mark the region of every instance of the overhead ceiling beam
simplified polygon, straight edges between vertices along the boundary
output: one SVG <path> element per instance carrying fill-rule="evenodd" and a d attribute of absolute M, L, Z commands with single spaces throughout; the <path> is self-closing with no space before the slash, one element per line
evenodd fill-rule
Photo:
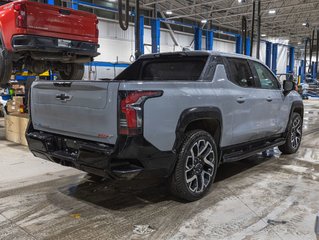
<path fill-rule="evenodd" d="M 319 9 L 315 9 L 311 10 L 306 10 L 294 12 L 294 15 L 301 14 L 305 14 L 305 13 L 309 14 L 311 13 L 315 13 L 319 12 Z M 274 16 L 266 16 L 262 17 L 263 21 L 265 19 L 277 18 L 280 17 L 287 16 L 291 15 L 291 13 L 286 13 L 282 14 L 278 14 Z M 225 24 L 229 24 L 236 23 L 240 20 L 236 20 L 236 21 L 225 22 Z M 222 18 L 223 17 L 219 17 L 217 18 L 213 18 L 210 20 L 214 20 Z M 228 15 L 230 16 L 226 16 L 229 17 L 233 17 L 236 15 Z M 239 15 L 237 16 L 247 15 L 243 13 Z M 251 21 L 251 19 L 247 19 L 247 21 Z M 309 18 L 309 15 L 305 16 Z M 285 21 L 284 19 L 281 21 Z"/>

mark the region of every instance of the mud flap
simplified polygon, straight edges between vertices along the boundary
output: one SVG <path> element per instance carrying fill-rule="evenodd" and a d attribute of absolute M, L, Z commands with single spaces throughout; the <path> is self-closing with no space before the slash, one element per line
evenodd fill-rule
<path fill-rule="evenodd" d="M 7 86 L 12 74 L 12 55 L 7 52 L 6 50 L 2 49 L 0 51 L 0 87 L 4 88 L 7 87 Z"/>

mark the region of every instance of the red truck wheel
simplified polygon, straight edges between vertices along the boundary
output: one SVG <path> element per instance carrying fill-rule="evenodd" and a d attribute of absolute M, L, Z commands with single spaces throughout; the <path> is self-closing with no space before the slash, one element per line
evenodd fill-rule
<path fill-rule="evenodd" d="M 0 49 L 0 86 L 5 87 L 9 81 L 11 77 L 12 73 L 12 61 L 10 57 L 8 55 L 6 50 L 2 49 Z"/>
<path fill-rule="evenodd" d="M 59 71 L 60 79 L 63 80 L 82 80 L 82 79 L 84 75 L 84 64 L 73 63 L 71 64 L 66 64 L 65 69 L 61 71 Z"/>

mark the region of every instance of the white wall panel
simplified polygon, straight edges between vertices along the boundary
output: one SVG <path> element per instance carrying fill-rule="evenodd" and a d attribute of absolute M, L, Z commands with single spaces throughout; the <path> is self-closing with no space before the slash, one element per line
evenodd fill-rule
<path fill-rule="evenodd" d="M 99 42 L 100 46 L 99 51 L 101 55 L 94 59 L 97 61 L 108 61 L 113 62 L 117 61 L 129 62 L 132 55 L 134 55 L 134 50 L 135 46 L 134 42 L 134 29 L 133 25 L 130 25 L 127 31 L 124 31 L 120 28 L 118 23 L 116 22 L 100 19 L 99 25 L 99 29 L 100 35 Z M 174 45 L 174 43 L 168 31 L 161 29 L 161 39 L 160 46 L 161 52 L 174 51 L 181 51 L 185 47 L 193 49 L 193 45 L 194 35 L 186 33 L 175 33 L 175 37 L 180 45 L 180 47 Z M 221 40 L 214 38 L 214 50 L 218 51 L 235 53 L 235 42 Z M 144 49 L 145 53 L 151 53 L 151 46 L 147 46 L 151 44 L 151 31 L 150 27 L 146 26 L 144 30 L 144 41 L 145 45 Z M 206 41 L 203 35 L 202 42 L 202 49 L 205 50 Z"/>
<path fill-rule="evenodd" d="M 99 51 L 101 55 L 94 59 L 98 61 L 114 62 L 118 61 L 123 62 L 129 62 L 134 53 L 135 44 L 134 37 L 134 26 L 130 25 L 127 31 L 122 30 L 117 22 L 106 20 L 100 20 L 99 25 L 100 36 L 99 41 L 100 46 Z M 168 31 L 162 29 L 161 32 L 160 46 L 161 52 L 176 51 L 181 51 L 183 47 L 187 47 L 193 50 L 193 45 L 194 35 L 186 33 L 175 33 L 176 38 L 181 47 L 175 46 Z M 278 48 L 277 71 L 279 73 L 285 73 L 288 62 L 288 48 L 279 44 Z M 222 40 L 220 39 L 214 38 L 213 49 L 216 51 L 235 53 L 235 42 Z M 146 26 L 144 30 L 144 41 L 145 45 L 144 49 L 145 53 L 151 53 L 151 30 L 149 26 Z M 262 42 L 260 48 L 260 53 L 261 61 L 265 62 L 266 48 L 265 42 Z M 202 49 L 205 50 L 205 37 L 203 31 L 202 45 Z M 286 44 L 286 42 L 274 39 L 268 39 L 271 41 Z M 253 47 L 253 56 L 256 56 L 256 42 Z"/>

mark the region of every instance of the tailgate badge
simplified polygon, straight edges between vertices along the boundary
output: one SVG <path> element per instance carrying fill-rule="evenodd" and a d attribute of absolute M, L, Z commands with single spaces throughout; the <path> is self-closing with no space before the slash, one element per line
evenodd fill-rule
<path fill-rule="evenodd" d="M 101 133 L 99 133 L 98 136 L 98 138 L 111 138 L 114 136 L 112 135 Z"/>
<path fill-rule="evenodd" d="M 72 96 L 70 96 L 64 93 L 60 94 L 58 94 L 56 95 L 56 99 L 61 101 L 62 102 L 66 102 L 71 100 L 72 98 Z"/>

